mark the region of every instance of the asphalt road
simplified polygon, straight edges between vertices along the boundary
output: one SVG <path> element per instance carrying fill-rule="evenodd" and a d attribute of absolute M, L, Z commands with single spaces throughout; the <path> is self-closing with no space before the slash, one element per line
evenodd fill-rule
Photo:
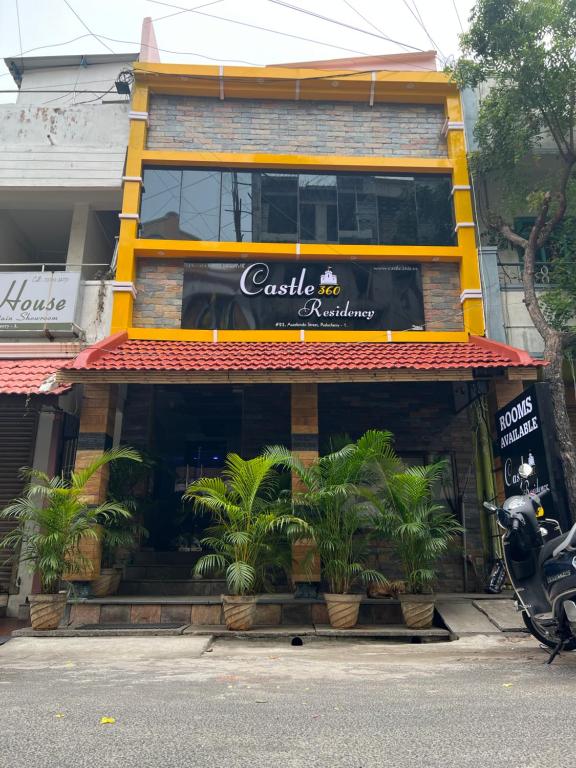
<path fill-rule="evenodd" d="M 573 768 L 573 737 L 576 725 L 576 653 L 563 655 L 552 667 L 544 666 L 545 655 L 532 640 L 474 637 L 449 644 L 392 646 L 379 643 L 312 642 L 299 648 L 277 643 L 220 641 L 205 653 L 204 641 L 190 637 L 167 638 L 19 639 L 0 647 L 0 766 L 4 768 L 89 767 L 156 768 L 316 767 L 331 768 L 491 766 Z M 100 723 L 102 718 L 114 718 L 114 723 Z"/>

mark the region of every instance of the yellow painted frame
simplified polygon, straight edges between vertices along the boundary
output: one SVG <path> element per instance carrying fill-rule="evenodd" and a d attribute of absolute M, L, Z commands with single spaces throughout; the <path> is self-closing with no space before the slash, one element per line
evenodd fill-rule
<path fill-rule="evenodd" d="M 469 181 L 460 97 L 456 86 L 446 74 L 435 72 L 382 72 L 368 73 L 266 68 L 192 66 L 137 63 L 131 110 L 136 113 L 148 113 L 151 93 L 218 97 L 223 86 L 225 97 L 295 99 L 295 84 L 299 82 L 298 99 L 364 101 L 373 96 L 375 102 L 444 103 L 447 123 L 447 158 L 323 156 L 154 150 L 147 149 L 147 120 L 131 119 L 125 176 L 122 214 L 129 216 L 121 220 L 116 280 L 134 284 L 137 259 L 283 259 L 287 258 L 344 260 L 351 259 L 455 262 L 459 264 L 464 326 L 461 332 L 421 331 L 417 332 L 285 331 L 199 331 L 185 329 L 135 328 L 132 323 L 134 296 L 128 291 L 115 292 L 111 333 L 126 330 L 131 338 L 146 339 L 224 341 L 427 341 L 434 342 L 467 340 L 469 334 L 484 335 L 484 320 L 478 259 L 473 222 L 473 210 Z M 367 246 L 150 240 L 137 238 L 137 218 L 129 218 L 140 211 L 142 169 L 152 165 L 188 165 L 192 167 L 285 168 L 443 173 L 452 173 L 457 244 L 451 247 L 425 246 Z"/>

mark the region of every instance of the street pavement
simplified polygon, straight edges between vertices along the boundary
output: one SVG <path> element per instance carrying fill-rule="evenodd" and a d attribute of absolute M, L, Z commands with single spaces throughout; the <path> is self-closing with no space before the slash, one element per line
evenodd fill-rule
<path fill-rule="evenodd" d="M 563 655 L 551 666 L 544 665 L 547 656 L 531 638 L 499 635 L 469 637 L 456 642 L 418 645 L 313 640 L 295 648 L 284 642 L 222 640 L 211 645 L 209 639 L 188 636 L 136 638 L 16 638 L 0 647 L 0 767 L 5 768 L 73 768 L 118 766 L 124 768 L 232 768 L 254 766 L 265 768 L 368 768 L 480 766 L 522 768 L 573 768 L 573 739 L 576 723 L 576 653 Z"/>

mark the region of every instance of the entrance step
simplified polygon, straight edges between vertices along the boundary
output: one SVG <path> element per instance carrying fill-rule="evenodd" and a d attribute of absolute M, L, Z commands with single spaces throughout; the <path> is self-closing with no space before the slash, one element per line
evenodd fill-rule
<path fill-rule="evenodd" d="M 121 583 L 118 591 L 119 595 L 177 596 L 196 596 L 200 597 L 219 596 L 226 592 L 226 581 L 222 579 L 189 579 L 124 579 Z"/>
<path fill-rule="evenodd" d="M 438 600 L 435 605 L 437 611 L 446 627 L 454 634 L 459 637 L 470 635 L 483 634 L 499 634 L 498 628 L 489 620 L 485 614 L 476 608 L 471 600 Z"/>
<path fill-rule="evenodd" d="M 193 566 L 202 554 L 201 550 L 193 551 L 164 551 L 143 550 L 132 553 L 132 565 L 188 565 Z"/>
<path fill-rule="evenodd" d="M 499 629 L 504 632 L 522 632 L 526 631 L 526 627 L 522 618 L 522 614 L 516 610 L 514 601 L 510 599 L 498 599 L 489 601 L 474 601 L 475 607 L 487 616 L 490 621 Z"/>
<path fill-rule="evenodd" d="M 131 564 L 124 567 L 124 578 L 129 581 L 140 580 L 188 580 L 192 578 L 193 574 L 194 562 L 184 564 Z"/>

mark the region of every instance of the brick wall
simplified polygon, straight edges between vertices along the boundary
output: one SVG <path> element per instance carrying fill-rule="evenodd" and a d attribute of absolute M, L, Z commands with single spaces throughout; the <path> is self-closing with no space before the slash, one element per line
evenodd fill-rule
<path fill-rule="evenodd" d="M 459 268 L 457 264 L 425 263 L 422 267 L 422 280 L 426 329 L 436 331 L 463 331 L 463 315 L 460 300 L 460 287 Z"/>
<path fill-rule="evenodd" d="M 160 95 L 151 97 L 148 149 L 202 150 L 216 152 L 251 152 L 367 156 L 408 156 L 441 157 L 447 154 L 446 143 L 440 134 L 445 118 L 443 108 L 437 105 L 377 104 L 371 107 L 367 104 L 339 102 L 298 102 L 227 100 Z"/>
<path fill-rule="evenodd" d="M 479 564 L 480 581 L 476 582 L 472 567 L 469 568 L 469 590 L 473 591 L 482 587 L 482 545 L 480 525 L 481 509 L 476 495 L 475 464 L 470 422 L 467 412 L 454 413 L 452 387 L 450 383 L 421 382 L 417 383 L 351 384 L 319 385 L 319 414 L 321 450 L 326 451 L 330 436 L 346 434 L 355 440 L 368 429 L 385 429 L 393 432 L 396 449 L 400 455 L 422 461 L 434 454 L 451 454 L 454 460 L 459 487 L 466 513 L 468 554 Z M 438 591 L 463 591 L 463 563 L 460 539 L 442 558 L 438 567 Z M 400 578 L 400 568 L 392 553 L 389 542 L 375 541 L 371 547 L 371 562 L 389 578 Z"/>
<path fill-rule="evenodd" d="M 146 260 L 139 261 L 137 272 L 136 285 L 138 293 L 134 306 L 133 326 L 141 327 L 180 328 L 183 279 L 183 262 L 178 260 Z M 460 289 L 458 268 L 457 264 L 441 264 L 422 264 L 422 278 L 426 329 L 436 331 L 463 330 L 463 319 L 460 301 Z"/>
<path fill-rule="evenodd" d="M 137 267 L 136 284 L 138 293 L 134 303 L 133 324 L 136 327 L 180 328 L 181 320 L 183 277 L 183 262 L 179 260 L 140 260 Z"/>

